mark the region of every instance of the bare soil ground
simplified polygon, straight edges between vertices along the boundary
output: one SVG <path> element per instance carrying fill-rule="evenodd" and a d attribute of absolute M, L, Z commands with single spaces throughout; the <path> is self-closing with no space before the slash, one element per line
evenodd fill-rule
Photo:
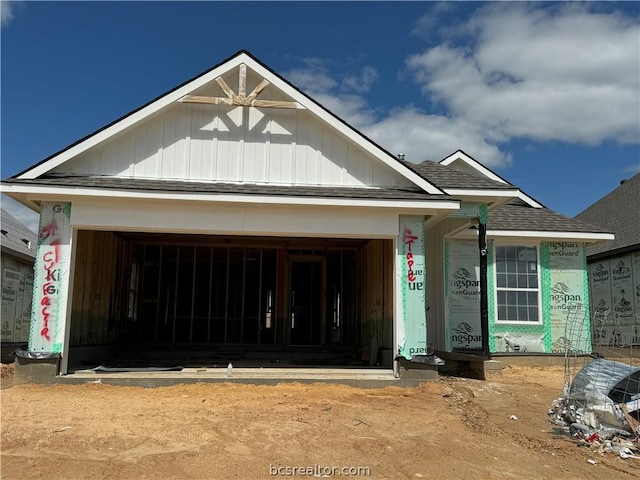
<path fill-rule="evenodd" d="M 322 477 L 326 467 L 337 467 L 332 476 L 323 478 L 338 478 L 342 467 L 368 467 L 355 478 L 396 479 L 635 479 L 640 478 L 640 460 L 623 460 L 612 454 L 601 455 L 587 447 L 579 447 L 548 420 L 547 411 L 552 400 L 560 396 L 564 374 L 560 367 L 507 367 L 502 374 L 485 381 L 449 377 L 413 388 L 358 389 L 340 385 L 287 383 L 269 387 L 225 383 L 187 385 L 149 389 L 98 384 L 42 386 L 24 385 L 10 387 L 10 369 L 3 369 L 1 399 L 1 479 L 265 479 L 288 473 L 282 467 L 312 467 L 306 476 Z"/>

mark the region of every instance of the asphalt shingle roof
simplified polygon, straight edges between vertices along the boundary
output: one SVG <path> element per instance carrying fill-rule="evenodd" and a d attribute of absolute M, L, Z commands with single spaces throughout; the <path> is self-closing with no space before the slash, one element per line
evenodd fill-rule
<path fill-rule="evenodd" d="M 517 190 L 516 186 L 500 182 L 483 177 L 470 174 L 428 160 L 418 164 L 411 164 L 411 167 L 418 173 L 436 186 L 442 189 L 454 188 L 461 189 L 482 189 Z"/>
<path fill-rule="evenodd" d="M 615 240 L 607 241 L 588 247 L 587 252 L 588 256 L 640 246 L 640 172 L 619 186 L 608 194 L 577 215 L 576 219 L 596 225 L 615 233 Z"/>
<path fill-rule="evenodd" d="M 490 211 L 488 218 L 488 228 L 492 230 L 523 231 L 572 232 L 593 233 L 610 233 L 608 230 L 564 216 L 546 208 L 534 208 L 520 200 L 515 199 L 507 204 L 498 207 Z M 500 189 L 517 190 L 516 186 L 465 173 L 446 166 L 429 161 L 412 166 L 419 174 L 440 188 L 477 189 Z"/>
<path fill-rule="evenodd" d="M 32 258 L 35 257 L 35 251 L 37 240 L 37 234 L 20 222 L 5 210 L 1 208 L 1 224 L 2 234 L 0 234 L 0 244 L 3 250 L 7 250 L 11 253 L 18 253 Z M 27 245 L 30 241 L 31 248 Z"/>
<path fill-rule="evenodd" d="M 6 184 L 18 184 L 62 186 L 72 188 L 97 188 L 142 191 L 165 191 L 169 192 L 254 195 L 333 198 L 372 199 L 389 200 L 411 200 L 415 201 L 436 200 L 451 200 L 450 196 L 442 194 L 429 194 L 418 188 L 374 188 L 306 186 L 292 186 L 216 183 L 170 180 L 164 179 L 160 180 L 108 177 L 86 177 L 71 176 L 67 177 L 43 177 L 35 179 L 10 179 L 2 182 Z"/>
<path fill-rule="evenodd" d="M 527 205 L 518 204 L 514 202 L 499 207 L 489 212 L 488 219 L 488 230 L 537 231 L 580 232 L 585 233 L 611 233 L 605 229 L 585 223 L 579 220 L 573 219 L 552 211 L 546 208 L 534 208 Z"/>

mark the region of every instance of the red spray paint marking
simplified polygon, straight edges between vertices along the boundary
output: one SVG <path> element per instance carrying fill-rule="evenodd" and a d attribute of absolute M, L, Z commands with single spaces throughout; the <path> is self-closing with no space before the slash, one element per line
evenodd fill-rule
<path fill-rule="evenodd" d="M 57 233 L 58 227 L 57 225 L 54 221 L 44 226 L 40 229 L 40 234 L 39 236 L 41 240 L 43 240 L 51 236 L 53 236 Z"/>
<path fill-rule="evenodd" d="M 417 278 L 412 268 L 414 264 L 412 250 L 412 245 L 418 238 L 417 236 L 413 235 L 412 231 L 406 227 L 404 228 L 403 239 L 404 243 L 408 246 L 408 251 L 406 255 L 406 262 L 408 270 L 407 279 L 410 282 L 414 282 Z"/>
<path fill-rule="evenodd" d="M 43 325 L 40 335 L 50 342 L 51 338 L 49 332 L 50 307 L 54 304 L 54 296 L 58 293 L 57 283 L 59 280 L 59 271 L 55 268 L 60 259 L 60 248 L 61 242 L 59 237 L 50 241 L 49 245 L 53 247 L 53 251 L 50 250 L 45 252 L 42 257 L 44 270 L 46 272 L 45 279 L 46 283 L 43 284 L 42 291 L 43 298 L 40 303 L 43 308 L 41 310 Z M 40 239 L 44 240 L 57 233 L 58 228 L 56 222 L 53 222 L 43 227 L 40 232 Z"/>

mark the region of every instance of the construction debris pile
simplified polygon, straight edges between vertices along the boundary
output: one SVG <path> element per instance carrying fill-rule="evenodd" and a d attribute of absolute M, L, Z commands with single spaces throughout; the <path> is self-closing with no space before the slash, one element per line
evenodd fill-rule
<path fill-rule="evenodd" d="M 586 364 L 573 378 L 572 382 L 565 384 L 562 397 L 554 401 L 548 413 L 553 417 L 553 422 L 564 427 L 572 437 L 578 441 L 578 445 L 589 446 L 597 453 L 613 453 L 625 459 L 630 458 L 640 460 L 640 368 L 601 358 Z"/>

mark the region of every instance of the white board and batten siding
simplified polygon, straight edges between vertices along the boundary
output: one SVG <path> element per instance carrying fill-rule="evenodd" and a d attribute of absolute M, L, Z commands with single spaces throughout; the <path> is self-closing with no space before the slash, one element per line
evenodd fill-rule
<path fill-rule="evenodd" d="M 213 182 L 233 182 L 286 185 L 310 185 L 364 187 L 393 187 L 410 185 L 409 181 L 333 130 L 317 121 L 304 109 L 287 109 L 202 105 L 181 103 L 173 106 L 157 117 L 122 134 L 105 144 L 98 146 L 59 166 L 53 171 L 58 173 L 114 176 L 118 177 Z"/>

